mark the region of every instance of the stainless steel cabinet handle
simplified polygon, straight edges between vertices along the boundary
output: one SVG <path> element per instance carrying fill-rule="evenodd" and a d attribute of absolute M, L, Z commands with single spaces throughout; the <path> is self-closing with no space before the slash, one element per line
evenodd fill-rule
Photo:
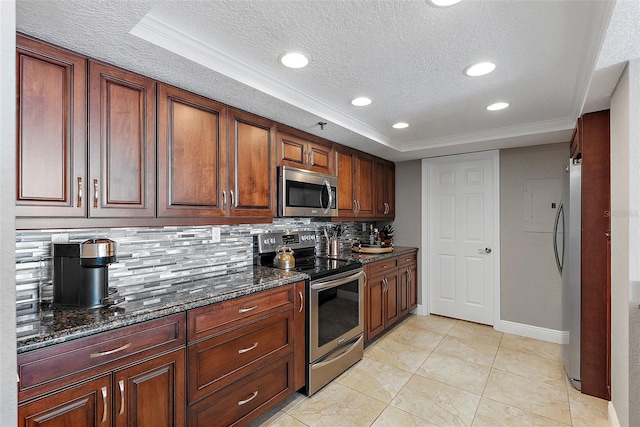
<path fill-rule="evenodd" d="M 389 206 L 387 202 L 384 202 L 384 212 L 382 213 L 387 214 L 389 213 Z"/>
<path fill-rule="evenodd" d="M 120 380 L 118 383 L 120 392 L 121 402 L 120 410 L 118 415 L 120 415 L 124 414 L 125 405 L 124 386 L 124 380 Z"/>
<path fill-rule="evenodd" d="M 256 342 L 251 346 L 243 349 L 238 350 L 238 353 L 241 354 L 248 352 L 254 349 L 258 346 L 258 344 L 260 343 Z"/>
<path fill-rule="evenodd" d="M 309 163 L 308 158 L 308 153 L 309 152 L 305 151 L 303 153 L 303 164 L 307 166 L 308 166 Z"/>
<path fill-rule="evenodd" d="M 352 211 L 355 213 L 357 213 L 357 202 L 354 198 L 353 203 L 353 207 Z"/>
<path fill-rule="evenodd" d="M 252 396 L 246 399 L 238 401 L 238 406 L 241 406 L 249 402 L 259 395 L 257 390 L 253 392 Z"/>
<path fill-rule="evenodd" d="M 82 205 L 82 177 L 77 177 L 77 192 L 78 190 L 77 199 L 77 207 L 81 207 Z"/>
<path fill-rule="evenodd" d="M 96 208 L 98 207 L 98 199 L 99 195 L 98 188 L 98 180 L 96 179 L 93 180 L 94 192 L 94 201 L 93 205 L 95 209 Z"/>
<path fill-rule="evenodd" d="M 129 342 L 115 349 L 107 351 L 95 353 L 90 354 L 90 358 L 95 358 L 104 356 L 116 353 L 124 350 L 130 347 L 131 343 Z"/>
<path fill-rule="evenodd" d="M 299 291 L 300 305 L 299 311 L 300 313 L 303 312 L 304 308 L 304 296 L 302 292 L 303 291 Z"/>
<path fill-rule="evenodd" d="M 234 203 L 234 194 L 233 190 L 230 190 L 230 196 L 231 206 L 232 208 L 236 207 Z"/>
<path fill-rule="evenodd" d="M 364 283 L 363 286 L 366 287 L 368 282 L 368 278 L 365 271 L 363 270 L 364 279 Z"/>
<path fill-rule="evenodd" d="M 245 313 L 256 309 L 257 307 L 258 309 L 258 305 L 254 305 L 254 306 L 246 308 L 243 308 L 239 309 L 239 313 Z"/>
<path fill-rule="evenodd" d="M 223 190 L 223 209 L 226 208 L 227 201 L 226 190 Z"/>
<path fill-rule="evenodd" d="M 101 390 L 103 401 L 103 414 L 102 418 L 101 423 L 104 423 L 106 421 L 107 415 L 107 390 L 106 386 L 104 387 L 102 387 Z"/>
<path fill-rule="evenodd" d="M 312 166 L 314 165 L 314 153 L 315 152 L 311 151 L 310 156 L 310 160 L 309 165 Z"/>

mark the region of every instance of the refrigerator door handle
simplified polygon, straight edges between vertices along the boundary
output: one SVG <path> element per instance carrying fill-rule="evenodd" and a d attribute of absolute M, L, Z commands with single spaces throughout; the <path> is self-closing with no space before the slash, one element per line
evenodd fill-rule
<path fill-rule="evenodd" d="M 560 219 L 563 214 L 563 203 L 561 199 L 558 209 L 557 209 L 553 232 L 553 239 L 554 253 L 557 266 L 560 275 L 562 275 L 563 265 L 563 260 L 561 260 L 558 251 L 558 247 L 557 234 L 559 222 Z M 562 258 L 564 258 L 564 249 L 563 251 Z M 563 239 L 563 250 L 564 248 L 564 237 Z"/>

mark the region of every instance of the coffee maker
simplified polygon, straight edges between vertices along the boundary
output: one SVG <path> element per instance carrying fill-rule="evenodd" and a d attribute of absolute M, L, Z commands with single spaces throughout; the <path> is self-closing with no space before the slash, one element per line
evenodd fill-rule
<path fill-rule="evenodd" d="M 116 261 L 116 245 L 114 241 L 107 239 L 90 239 L 80 243 L 53 243 L 54 272 L 53 277 L 53 306 L 70 307 L 98 308 L 110 305 L 108 281 L 108 265 Z"/>

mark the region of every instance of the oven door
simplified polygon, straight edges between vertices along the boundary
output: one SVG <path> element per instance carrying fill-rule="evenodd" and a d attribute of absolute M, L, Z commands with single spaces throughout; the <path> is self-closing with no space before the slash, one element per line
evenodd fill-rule
<path fill-rule="evenodd" d="M 363 333 L 364 325 L 364 274 L 361 268 L 310 282 L 309 303 L 309 333 L 308 337 L 309 355 L 309 362 L 311 363 Z"/>

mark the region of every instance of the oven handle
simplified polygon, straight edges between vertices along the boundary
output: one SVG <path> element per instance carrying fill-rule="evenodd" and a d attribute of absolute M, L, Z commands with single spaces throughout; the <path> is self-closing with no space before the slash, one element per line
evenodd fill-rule
<path fill-rule="evenodd" d="M 356 340 L 351 345 L 346 348 L 342 349 L 339 353 L 334 355 L 330 358 L 322 361 L 323 362 L 315 363 L 313 366 L 314 369 L 320 368 L 325 365 L 330 364 L 348 355 L 353 349 L 357 347 L 362 339 L 362 335 Z"/>
<path fill-rule="evenodd" d="M 334 276 L 328 279 L 316 281 L 311 284 L 310 288 L 314 290 L 322 290 L 331 288 L 343 285 L 354 280 L 357 280 L 364 276 L 363 270 L 359 270 L 357 273 L 346 276 Z"/>

